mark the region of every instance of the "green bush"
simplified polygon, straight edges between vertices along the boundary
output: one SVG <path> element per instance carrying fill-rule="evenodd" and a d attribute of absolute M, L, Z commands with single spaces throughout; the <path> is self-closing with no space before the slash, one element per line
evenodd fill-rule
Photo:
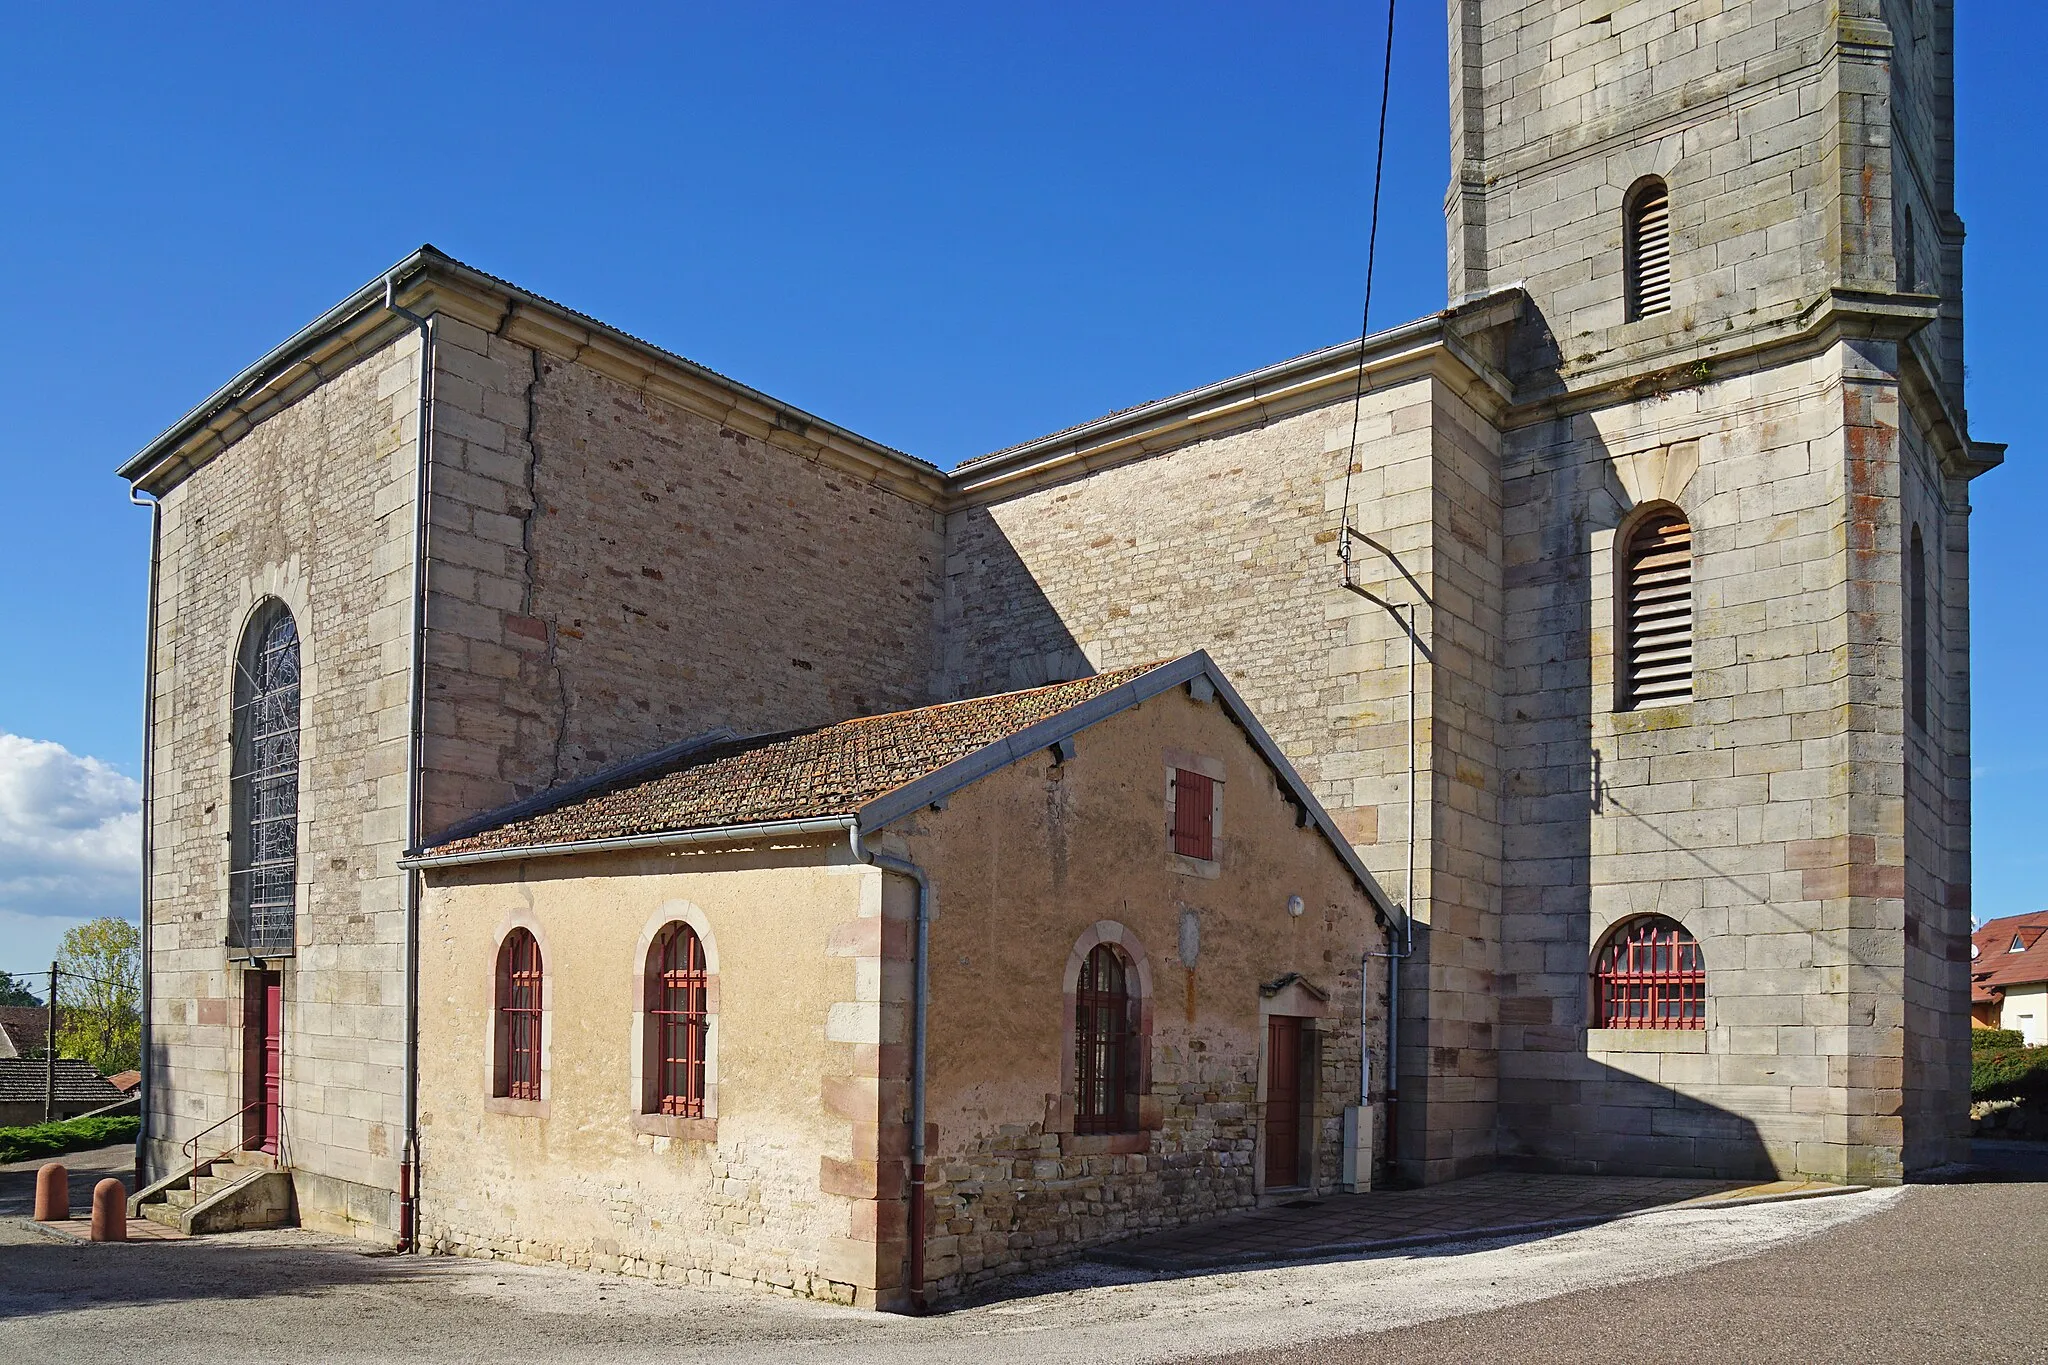
<path fill-rule="evenodd" d="M 2048 1046 L 2030 1047 L 2022 1046 L 1972 1052 L 1972 1100 L 2013 1098 L 2048 1100 Z"/>
<path fill-rule="evenodd" d="M 2014 1030 L 1972 1027 L 1971 1032 L 1971 1046 L 1973 1052 L 2016 1048 L 2024 1046 L 2024 1037 L 2020 1031 Z"/>
<path fill-rule="evenodd" d="M 20 1127 L 0 1128 L 0 1162 L 11 1162 L 46 1156 L 55 1156 L 77 1150 L 100 1147 L 134 1139 L 139 1131 L 139 1117 L 132 1115 L 82 1118 Z"/>

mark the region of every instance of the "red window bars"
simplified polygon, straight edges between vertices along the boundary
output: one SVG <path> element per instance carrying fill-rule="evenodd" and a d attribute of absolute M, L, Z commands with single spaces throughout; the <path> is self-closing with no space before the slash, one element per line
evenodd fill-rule
<path fill-rule="evenodd" d="M 500 953 L 498 969 L 498 1031 L 502 1096 L 535 1101 L 541 1099 L 542 961 L 537 941 L 531 932 L 520 927 L 507 936 Z"/>
<path fill-rule="evenodd" d="M 1075 1132 L 1082 1134 L 1136 1131 L 1134 1031 L 1126 963 L 1112 946 L 1105 944 L 1093 947 L 1082 967 L 1076 991 L 1076 1099 Z"/>
<path fill-rule="evenodd" d="M 1214 859 L 1213 814 L 1214 781 L 1209 776 L 1177 768 L 1172 775 L 1175 795 L 1172 835 L 1173 851 L 1178 855 L 1204 860 Z"/>
<path fill-rule="evenodd" d="M 1631 920 L 1612 932 L 1599 952 L 1595 969 L 1595 1027 L 1610 1028 L 1667 1029 L 1700 1029 L 1704 1027 L 1706 980 L 1703 955 L 1697 941 L 1679 924 L 1659 916 Z"/>
<path fill-rule="evenodd" d="M 658 945 L 658 971 L 649 984 L 649 1005 L 655 1049 L 656 1111 L 667 1116 L 704 1117 L 709 1013 L 706 957 L 700 938 L 690 926 L 678 923 L 668 927 Z"/>

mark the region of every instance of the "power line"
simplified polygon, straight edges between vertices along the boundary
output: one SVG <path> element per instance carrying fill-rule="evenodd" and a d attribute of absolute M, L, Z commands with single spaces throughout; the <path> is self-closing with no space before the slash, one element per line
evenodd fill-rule
<path fill-rule="evenodd" d="M 1381 101 L 1378 121 L 1368 244 L 1368 255 L 1360 330 L 1357 374 L 1355 383 L 1350 438 L 1347 449 L 1343 499 L 1339 532 L 1339 554 L 1348 571 L 1350 556 L 1349 518 L 1352 475 L 1357 463 L 1358 432 L 1365 382 L 1365 344 L 1369 334 L 1370 308 L 1376 258 L 1376 247 L 1395 27 L 1396 0 L 1388 0 Z"/>

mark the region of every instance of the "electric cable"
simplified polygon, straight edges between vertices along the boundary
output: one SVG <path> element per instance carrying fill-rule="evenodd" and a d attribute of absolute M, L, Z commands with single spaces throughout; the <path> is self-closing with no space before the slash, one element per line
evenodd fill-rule
<path fill-rule="evenodd" d="M 1376 248 L 1395 27 L 1396 0 L 1388 0 L 1384 59 L 1369 226 L 1367 265 L 1360 327 L 1357 374 L 1354 389 L 1350 436 L 1347 450 L 1341 518 L 1338 535 L 1340 559 L 1343 563 L 1348 581 L 1351 554 L 1349 536 L 1352 476 L 1358 462 L 1358 431 L 1366 381 L 1365 346 L 1369 333 L 1370 309 L 1376 258 Z"/>

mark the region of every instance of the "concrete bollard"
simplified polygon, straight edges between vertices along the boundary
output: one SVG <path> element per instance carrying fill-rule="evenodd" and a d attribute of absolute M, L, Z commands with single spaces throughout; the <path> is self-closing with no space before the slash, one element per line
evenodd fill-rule
<path fill-rule="evenodd" d="M 68 1220 L 69 1216 L 68 1170 L 62 1163 L 49 1162 L 38 1169 L 34 1210 L 34 1220 L 44 1222 Z"/>
<path fill-rule="evenodd" d="M 125 1241 L 127 1237 L 126 1189 L 118 1178 L 109 1177 L 97 1182 L 93 1192 L 89 1240 L 97 1242 L 112 1241 Z"/>

